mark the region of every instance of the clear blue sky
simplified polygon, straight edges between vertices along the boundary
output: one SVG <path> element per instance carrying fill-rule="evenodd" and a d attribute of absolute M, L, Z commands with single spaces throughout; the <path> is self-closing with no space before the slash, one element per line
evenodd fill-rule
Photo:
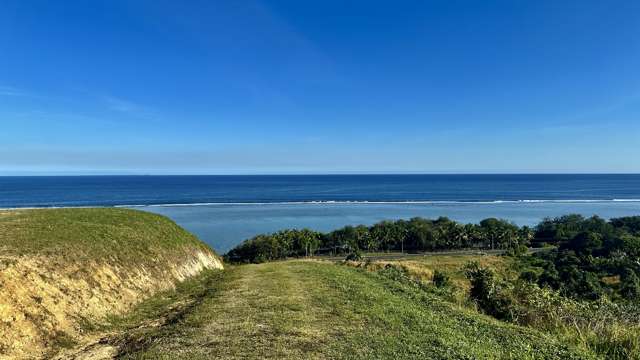
<path fill-rule="evenodd" d="M 390 172 L 640 172 L 640 1 L 298 1 L 56 1 L 4 0 L 0 5 L 0 174 L 45 173 L 261 173 Z"/>

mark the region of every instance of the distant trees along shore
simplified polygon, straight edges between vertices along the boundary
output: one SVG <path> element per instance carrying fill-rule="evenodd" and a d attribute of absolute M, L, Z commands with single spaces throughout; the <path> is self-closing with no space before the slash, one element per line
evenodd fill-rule
<path fill-rule="evenodd" d="M 567 215 L 552 219 L 545 219 L 534 228 L 524 226 L 520 227 L 506 220 L 491 218 L 483 220 L 478 224 L 463 224 L 443 217 L 433 220 L 417 217 L 408 220 L 384 221 L 371 225 L 348 226 L 326 233 L 303 229 L 288 229 L 269 234 L 262 234 L 247 240 L 226 254 L 227 261 L 233 262 L 256 263 L 293 257 L 302 257 L 323 254 L 344 254 L 356 251 L 374 252 L 379 251 L 401 251 L 414 252 L 465 249 L 502 249 L 518 253 L 528 246 L 539 247 L 550 245 L 569 247 L 576 247 L 579 252 L 592 252 L 605 237 L 609 242 L 614 238 L 617 245 L 638 241 L 640 252 L 640 240 L 633 236 L 640 230 L 640 216 L 613 219 L 608 222 L 598 217 L 585 218 L 580 215 Z"/>

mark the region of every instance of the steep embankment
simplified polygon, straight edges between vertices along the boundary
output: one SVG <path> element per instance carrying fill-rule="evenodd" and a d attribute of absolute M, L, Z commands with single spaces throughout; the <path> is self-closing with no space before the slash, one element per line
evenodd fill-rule
<path fill-rule="evenodd" d="M 86 325 L 112 314 L 122 314 L 144 299 L 160 291 L 171 289 L 179 282 L 199 273 L 204 269 L 222 268 L 222 261 L 210 248 L 168 219 L 159 215 L 124 209 L 44 209 L 38 210 L 0 211 L 0 358 L 43 356 L 56 347 L 69 346 L 82 339 Z"/>

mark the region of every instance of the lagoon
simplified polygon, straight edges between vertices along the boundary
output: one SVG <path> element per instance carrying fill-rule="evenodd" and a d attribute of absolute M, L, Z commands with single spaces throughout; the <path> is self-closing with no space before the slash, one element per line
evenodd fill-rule
<path fill-rule="evenodd" d="M 407 219 L 417 216 L 432 218 L 443 216 L 462 222 L 478 222 L 484 218 L 493 217 L 508 219 L 519 225 L 534 225 L 546 217 L 554 217 L 572 213 L 577 213 L 587 216 L 597 215 L 606 218 L 636 215 L 640 215 L 640 201 L 591 201 L 587 202 L 573 201 L 546 201 L 542 202 L 446 203 L 315 203 L 263 204 L 229 204 L 174 206 L 144 206 L 135 208 L 162 214 L 169 217 L 188 230 L 194 233 L 220 253 L 224 253 L 245 239 L 261 233 L 266 233 L 288 228 L 308 228 L 319 231 L 329 231 L 342 226 L 362 224 L 369 225 L 385 219 Z"/>

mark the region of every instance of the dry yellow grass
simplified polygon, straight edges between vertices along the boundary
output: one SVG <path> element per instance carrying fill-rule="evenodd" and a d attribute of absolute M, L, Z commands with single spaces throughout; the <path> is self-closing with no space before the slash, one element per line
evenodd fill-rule
<path fill-rule="evenodd" d="M 446 272 L 454 283 L 463 289 L 468 289 L 470 285 L 464 274 L 464 268 L 465 264 L 471 261 L 477 261 L 482 267 L 489 267 L 495 270 L 500 275 L 505 276 L 509 276 L 509 259 L 505 257 L 493 255 L 441 255 L 437 256 L 427 256 L 414 261 L 418 267 L 423 267 L 433 271 L 437 270 Z"/>
<path fill-rule="evenodd" d="M 465 291 L 469 289 L 470 285 L 464 274 L 464 267 L 466 263 L 473 261 L 477 261 L 480 265 L 494 269 L 502 276 L 510 276 L 508 258 L 494 255 L 476 255 L 463 254 L 459 255 L 433 255 L 405 260 L 401 259 L 397 260 L 385 260 L 366 262 L 354 262 L 350 261 L 346 262 L 347 265 L 355 267 L 365 267 L 369 270 L 374 271 L 380 270 L 389 265 L 398 266 L 414 279 L 426 282 L 432 281 L 433 275 L 436 270 L 445 272 L 450 276 L 451 280 L 456 287 Z"/>

